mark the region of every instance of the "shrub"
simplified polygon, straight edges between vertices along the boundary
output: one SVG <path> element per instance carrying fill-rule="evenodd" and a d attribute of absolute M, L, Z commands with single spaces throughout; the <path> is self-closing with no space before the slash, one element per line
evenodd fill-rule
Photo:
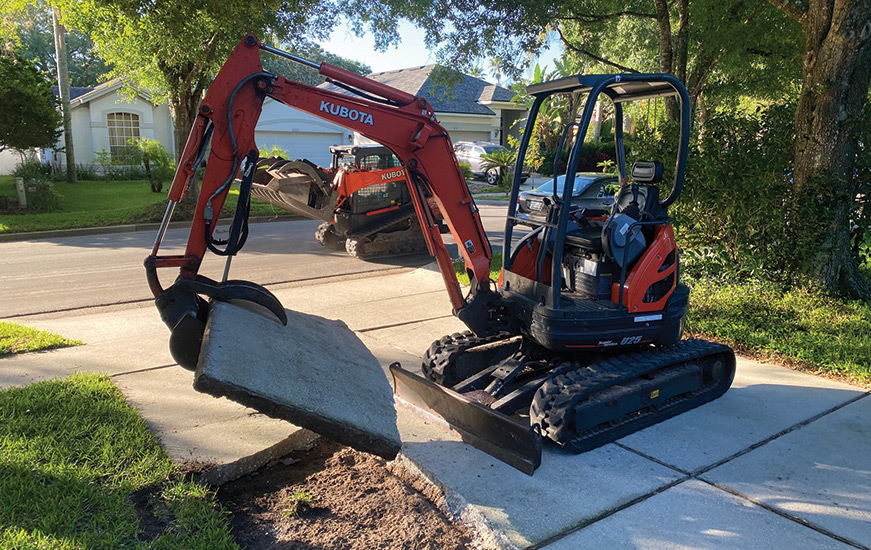
<path fill-rule="evenodd" d="M 578 171 L 591 172 L 601 171 L 601 164 L 609 161 L 615 162 L 616 158 L 614 145 L 613 141 L 595 140 L 582 143 L 578 167 Z M 538 172 L 546 176 L 554 176 L 554 161 L 557 155 L 556 151 L 542 151 L 541 155 L 543 159 Z M 569 152 L 567 148 L 560 153 L 557 168 L 557 175 L 566 173 L 568 162 Z"/>
<path fill-rule="evenodd" d="M 77 164 L 76 167 L 77 175 L 78 179 L 85 180 L 98 180 L 99 176 L 97 171 L 93 164 Z"/>
<path fill-rule="evenodd" d="M 145 138 L 129 139 L 127 149 L 129 157 L 129 164 L 135 165 L 138 170 L 140 163 L 144 171 L 144 176 L 149 180 L 152 192 L 161 192 L 164 183 L 172 178 L 175 172 L 175 163 L 166 150 L 158 141 Z"/>
<path fill-rule="evenodd" d="M 55 211 L 60 208 L 60 196 L 54 188 L 52 182 L 45 179 L 46 180 L 34 181 L 25 184 L 28 210 L 40 213 L 46 213 Z"/>
<path fill-rule="evenodd" d="M 268 147 L 258 147 L 259 151 L 259 156 L 266 158 L 275 157 L 279 157 L 285 159 L 289 159 L 290 157 L 288 152 L 277 145 L 274 144 Z"/>
<path fill-rule="evenodd" d="M 32 156 L 25 156 L 16 166 L 11 174 L 15 177 L 20 177 L 27 181 L 42 181 L 46 179 L 50 176 L 51 172 L 50 166 L 42 164 L 38 159 Z"/>
<path fill-rule="evenodd" d="M 514 150 L 503 148 L 492 152 L 481 155 L 482 163 L 482 167 L 488 172 L 496 169 L 498 177 L 494 183 L 498 186 L 503 187 L 510 181 L 518 153 Z"/>
<path fill-rule="evenodd" d="M 785 204 L 790 194 L 789 178 L 794 136 L 791 109 L 783 106 L 773 106 L 749 115 L 732 112 L 719 113 L 707 121 L 701 136 L 691 136 L 689 158 L 682 196 L 668 211 L 674 219 L 677 237 L 684 252 L 683 268 L 690 276 L 735 281 L 752 278 L 788 283 L 796 257 L 805 252 L 793 244 L 784 220 Z M 658 160 L 664 164 L 662 198 L 669 192 L 673 178 L 678 131 L 675 124 L 662 124 L 654 130 L 639 129 L 639 135 L 633 142 L 634 150 L 627 160 L 629 166 L 635 159 Z"/>
<path fill-rule="evenodd" d="M 473 180 L 474 178 L 471 168 L 470 164 L 465 162 L 459 162 L 459 166 L 463 175 L 466 180 Z"/>

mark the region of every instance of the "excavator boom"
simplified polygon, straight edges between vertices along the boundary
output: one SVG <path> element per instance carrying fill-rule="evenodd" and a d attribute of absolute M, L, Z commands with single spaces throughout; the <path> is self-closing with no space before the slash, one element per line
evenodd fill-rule
<path fill-rule="evenodd" d="M 217 75 L 199 109 L 169 193 L 169 207 L 150 256 L 145 260 L 149 283 L 165 323 L 172 329 L 171 350 L 192 369 L 209 306 L 199 295 L 221 300 L 240 298 L 251 299 L 276 311 L 282 309 L 270 292 L 250 282 L 241 287 L 227 282 L 204 281 L 197 272 L 207 250 L 230 257 L 240 250 L 247 236 L 247 202 L 254 166 L 259 156 L 253 133 L 266 97 L 355 131 L 389 148 L 405 166 L 413 203 L 430 252 L 438 263 L 454 311 L 474 332 L 483 331 L 487 322 L 486 303 L 492 296 L 489 280 L 491 250 L 478 212 L 459 167 L 447 132 L 439 124 L 428 101 L 328 64 L 314 64 L 260 43 L 253 35 L 242 39 Z M 198 167 L 210 146 L 196 210 L 185 252 L 182 256 L 159 256 L 160 242 L 176 203 L 192 188 Z M 327 80 L 349 91 L 349 95 L 296 82 L 264 71 L 259 57 L 262 49 L 316 67 Z M 440 235 L 440 228 L 424 196 L 431 195 L 457 243 L 472 282 L 471 294 L 464 298 L 455 275 L 452 261 Z M 242 170 L 240 202 L 226 243 L 215 240 L 213 234 L 230 186 Z M 156 270 L 163 267 L 179 268 L 178 280 L 168 289 L 162 288 Z"/>

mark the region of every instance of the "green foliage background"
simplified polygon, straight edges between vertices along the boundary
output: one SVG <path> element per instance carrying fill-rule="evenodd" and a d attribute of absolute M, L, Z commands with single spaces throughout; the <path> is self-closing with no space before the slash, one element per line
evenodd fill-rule
<path fill-rule="evenodd" d="M 60 134 L 61 118 L 56 108 L 57 104 L 51 88 L 51 84 L 35 66 L 17 54 L 0 52 L 0 151 L 7 148 L 22 150 L 33 148 L 54 146 Z"/>

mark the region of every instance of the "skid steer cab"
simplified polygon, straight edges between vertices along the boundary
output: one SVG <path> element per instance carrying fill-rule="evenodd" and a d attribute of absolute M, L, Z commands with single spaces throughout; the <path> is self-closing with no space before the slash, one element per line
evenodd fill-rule
<path fill-rule="evenodd" d="M 469 330 L 440 338 L 424 353 L 420 368 L 391 365 L 396 398 L 443 416 L 471 444 L 529 474 L 540 464 L 542 442 L 548 440 L 577 453 L 591 449 L 715 399 L 727 390 L 734 374 L 735 356 L 728 347 L 700 340 L 681 340 L 681 324 L 688 305 L 688 288 L 680 282 L 679 258 L 667 210 L 681 195 L 687 158 L 690 112 L 688 93 L 677 79 L 665 74 L 580 75 L 528 87 L 534 100 L 520 146 L 506 219 L 502 270 L 498 281 L 490 280 L 491 247 L 448 136 L 427 100 L 324 63 L 316 64 L 268 46 L 249 35 L 239 43 L 209 88 L 192 129 L 170 192 L 167 212 L 145 267 L 160 315 L 170 329 L 170 350 L 180 365 L 192 369 L 200 364 L 203 335 L 213 301 L 253 301 L 274 314 L 274 324 L 287 323 L 287 313 L 274 295 L 258 284 L 229 278 L 229 261 L 247 240 L 247 213 L 259 156 L 254 141 L 254 128 L 266 97 L 343 126 L 383 146 L 398 159 L 402 175 L 423 241 L 437 262 L 454 314 Z M 554 178 L 565 175 L 544 200 L 546 216 L 536 223 L 518 215 L 517 202 L 531 139 L 543 107 L 553 108 L 557 97 L 570 97 L 583 106 L 563 129 L 553 168 Z M 599 100 L 613 113 L 614 158 L 622 187 L 609 211 L 579 211 L 571 207 L 575 175 L 581 165 L 582 147 Z M 624 140 L 624 105 L 673 97 L 680 105 L 680 132 L 670 157 L 635 160 L 628 169 Z M 209 154 L 185 254 L 159 256 L 160 244 L 175 205 L 193 184 L 199 163 Z M 307 179 L 293 188 L 298 205 L 338 217 L 339 188 L 307 163 L 293 166 Z M 314 68 L 345 93 L 311 87 L 262 70 L 260 52 L 279 55 Z M 218 241 L 213 234 L 229 187 L 238 177 L 239 197 L 226 240 Z M 471 285 L 462 290 L 440 231 L 440 215 L 457 245 Z M 198 273 L 207 249 L 228 259 L 220 280 Z M 157 276 L 159 268 L 177 268 L 176 280 L 165 289 Z"/>

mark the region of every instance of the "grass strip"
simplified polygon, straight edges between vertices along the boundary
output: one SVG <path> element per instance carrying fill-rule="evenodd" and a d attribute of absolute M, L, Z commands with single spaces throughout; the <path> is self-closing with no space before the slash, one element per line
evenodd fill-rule
<path fill-rule="evenodd" d="M 167 193 L 153 193 L 147 180 L 127 181 L 81 181 L 75 184 L 55 183 L 53 188 L 60 196 L 60 209 L 54 212 L 40 213 L 16 213 L 4 214 L 0 220 L 0 233 L 12 233 L 108 226 L 160 222 L 166 209 Z M 293 214 L 252 198 L 250 216 L 287 216 Z M 188 220 L 192 218 L 194 204 L 183 198 L 173 217 L 173 221 Z M 229 218 L 234 211 L 239 189 L 234 185 L 222 210 L 221 218 Z M 12 176 L 0 176 L 0 193 L 17 199 Z"/>
<path fill-rule="evenodd" d="M 128 405 L 120 392 L 105 375 L 75 374 L 69 378 L 0 391 L 0 496 L 0 548 L 97 549 L 140 548 L 169 549 L 206 549 L 237 548 L 231 537 L 225 515 L 209 490 L 192 482 L 180 480 L 172 462 L 135 410 Z"/>
<path fill-rule="evenodd" d="M 50 332 L 36 329 L 12 322 L 0 321 L 0 356 L 35 351 L 41 351 L 80 345 L 85 342 L 66 338 Z"/>
<path fill-rule="evenodd" d="M 728 344 L 737 351 L 753 356 L 769 358 L 797 368 L 842 377 L 865 386 L 871 385 L 871 303 L 838 299 L 815 291 L 800 288 L 787 291 L 758 283 L 728 284 L 704 280 L 691 281 L 690 310 L 684 322 L 687 334 L 713 339 Z"/>
<path fill-rule="evenodd" d="M 494 281 L 498 280 L 502 266 L 502 252 L 494 252 L 491 258 L 490 269 L 490 279 Z M 461 285 L 468 286 L 470 285 L 468 274 L 465 271 L 465 265 L 462 259 L 453 262 L 454 269 L 458 280 Z"/>

